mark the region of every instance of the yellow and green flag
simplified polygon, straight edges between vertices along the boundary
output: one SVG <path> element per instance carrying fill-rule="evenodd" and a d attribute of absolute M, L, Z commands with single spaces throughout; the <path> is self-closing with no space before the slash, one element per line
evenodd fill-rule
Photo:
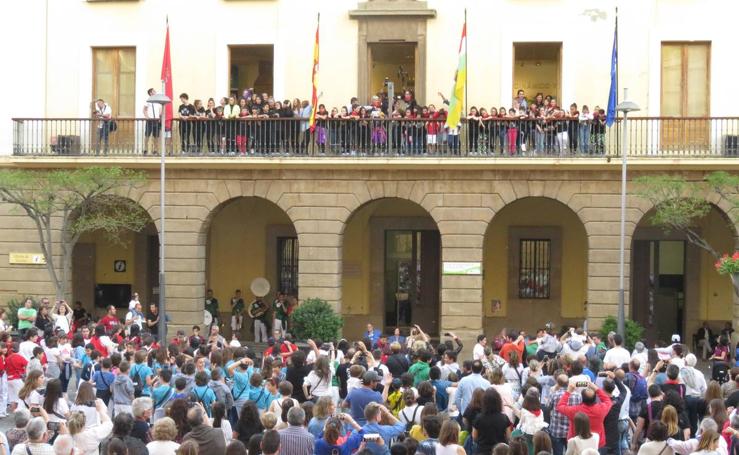
<path fill-rule="evenodd" d="M 459 52 L 458 66 L 455 73 L 454 84 L 450 99 L 449 110 L 445 126 L 448 128 L 456 128 L 460 121 L 464 104 L 465 87 L 467 78 L 466 71 L 466 61 L 467 57 L 466 52 L 466 19 L 465 21 L 459 47 Z"/>

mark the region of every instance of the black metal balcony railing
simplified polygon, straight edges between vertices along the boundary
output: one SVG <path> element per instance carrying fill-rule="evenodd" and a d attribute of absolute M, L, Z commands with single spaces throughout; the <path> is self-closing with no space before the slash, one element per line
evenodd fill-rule
<path fill-rule="evenodd" d="M 583 124 L 573 120 L 500 119 L 479 121 L 463 120 L 460 129 L 446 130 L 441 120 L 401 119 L 333 119 L 318 121 L 314 131 L 310 133 L 307 119 L 245 119 L 235 120 L 173 120 L 169 131 L 165 132 L 167 154 L 172 156 L 347 157 L 579 157 L 620 156 L 621 122 L 609 128 L 599 124 Z M 90 119 L 20 119 L 13 119 L 13 154 L 19 156 L 116 156 L 125 157 L 159 154 L 159 121 L 140 119 L 116 119 L 113 123 Z M 627 126 L 629 157 L 739 157 L 739 117 L 689 118 L 667 118 L 630 117 Z"/>

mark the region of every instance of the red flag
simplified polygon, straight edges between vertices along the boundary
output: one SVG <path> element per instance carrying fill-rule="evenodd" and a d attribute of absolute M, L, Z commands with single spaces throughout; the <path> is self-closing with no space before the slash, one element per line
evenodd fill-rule
<path fill-rule="evenodd" d="M 173 101 L 172 75 L 170 49 L 169 31 L 168 20 L 167 18 L 166 35 L 164 53 L 161 74 L 161 79 L 165 87 L 165 95 Z M 171 131 L 171 126 L 173 115 L 173 103 L 171 102 L 165 106 L 165 131 Z"/>
<path fill-rule="evenodd" d="M 313 132 L 315 128 L 315 115 L 317 110 L 318 96 L 317 92 L 318 82 L 319 58 L 319 38 L 320 18 L 320 14 L 319 12 L 315 38 L 313 57 L 312 82 L 312 88 L 311 111 L 309 124 L 310 126 L 310 131 Z"/>

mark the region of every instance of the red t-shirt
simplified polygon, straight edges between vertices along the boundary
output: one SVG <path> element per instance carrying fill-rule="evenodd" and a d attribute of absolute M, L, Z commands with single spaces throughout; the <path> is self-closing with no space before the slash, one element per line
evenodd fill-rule
<path fill-rule="evenodd" d="M 510 352 L 514 351 L 518 351 L 518 356 L 519 362 L 521 362 L 524 349 L 524 342 L 522 341 L 517 344 L 512 342 L 504 344 L 500 351 L 500 355 L 507 363 L 510 359 Z"/>
<path fill-rule="evenodd" d="M 101 319 L 99 323 L 105 327 L 106 331 L 106 332 L 110 333 L 113 329 L 116 326 L 120 324 L 120 320 L 116 316 L 107 315 Z"/>
<path fill-rule="evenodd" d="M 13 353 L 6 357 L 5 362 L 5 370 L 7 374 L 7 380 L 21 379 L 25 373 L 26 368 L 28 361 L 21 355 L 17 353 Z"/>

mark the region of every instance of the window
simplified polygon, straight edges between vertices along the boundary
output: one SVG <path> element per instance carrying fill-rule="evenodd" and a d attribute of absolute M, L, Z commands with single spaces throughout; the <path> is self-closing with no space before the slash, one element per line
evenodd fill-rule
<path fill-rule="evenodd" d="M 278 289 L 290 295 L 298 296 L 298 241 L 297 237 L 278 237 L 277 242 L 278 249 L 277 254 L 278 261 L 277 262 Z"/>
<path fill-rule="evenodd" d="M 519 242 L 519 267 L 518 294 L 519 298 L 534 299 L 550 299 L 551 253 L 551 240 L 547 239 L 521 239 Z"/>
<path fill-rule="evenodd" d="M 93 99 L 103 98 L 110 106 L 114 117 L 135 117 L 135 89 L 136 55 L 135 48 L 127 47 L 123 48 L 93 48 Z"/>

